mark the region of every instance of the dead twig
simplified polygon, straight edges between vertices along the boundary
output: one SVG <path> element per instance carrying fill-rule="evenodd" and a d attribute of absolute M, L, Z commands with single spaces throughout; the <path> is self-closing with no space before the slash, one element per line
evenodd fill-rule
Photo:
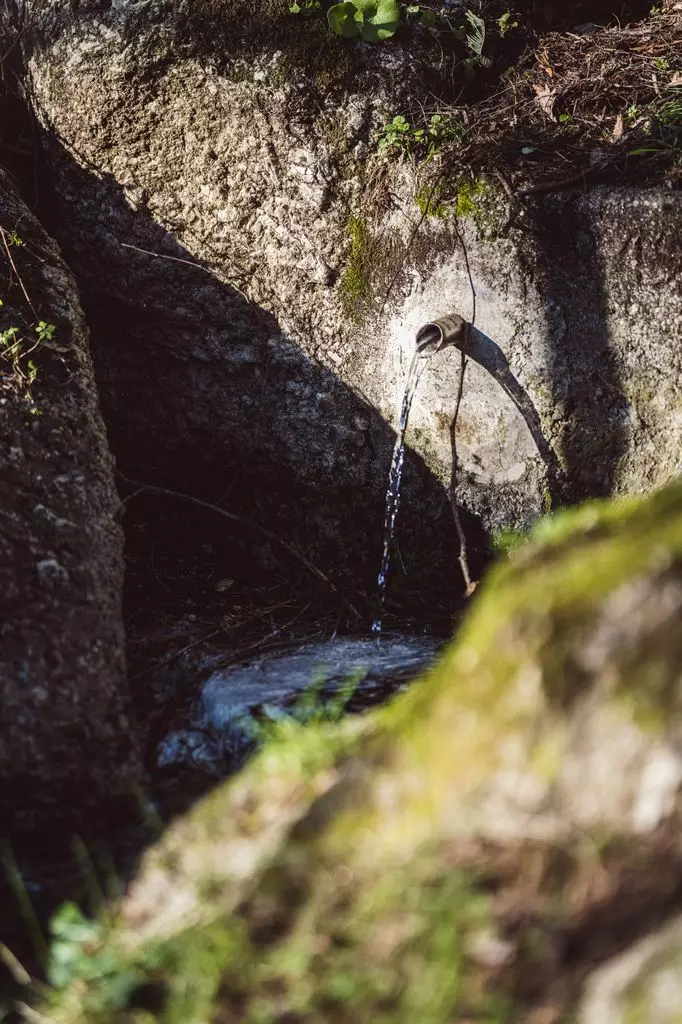
<path fill-rule="evenodd" d="M 7 240 L 7 232 L 5 228 L 0 225 L 0 233 L 2 237 L 3 244 L 9 263 L 29 307 L 37 319 L 37 314 L 32 302 L 21 277 L 18 271 L 13 257 L 11 252 L 10 245 Z"/>
<path fill-rule="evenodd" d="M 250 654 L 266 645 L 266 644 L 289 628 L 302 618 L 305 613 L 309 610 L 311 604 L 307 604 L 304 608 L 299 611 L 293 618 L 252 644 L 235 652 L 233 655 L 212 664 L 212 670 L 220 668 L 224 668 L 242 661 L 246 655 Z"/>
<path fill-rule="evenodd" d="M 121 246 L 136 252 L 156 258 L 188 266 L 199 269 L 212 276 L 220 279 L 219 275 L 220 273 L 217 269 L 208 267 L 200 262 L 156 252 L 139 247 L 129 243 L 120 242 Z M 232 288 L 250 305 L 252 304 L 247 295 L 231 280 L 224 281 Z"/>
<path fill-rule="evenodd" d="M 229 521 L 239 525 L 278 545 L 297 561 L 310 573 L 333 589 L 337 590 L 327 575 L 296 549 L 274 533 L 216 505 L 188 494 L 170 489 L 133 480 L 117 470 L 116 474 L 120 480 L 136 490 L 121 501 L 123 506 L 140 494 L 146 492 L 168 497 L 201 507 Z"/>
<path fill-rule="evenodd" d="M 582 181 L 589 175 L 603 169 L 611 162 L 609 157 L 580 170 L 576 173 L 563 179 L 542 183 L 522 189 L 519 194 L 523 197 L 531 195 L 556 191 L 565 188 Z"/>
<path fill-rule="evenodd" d="M 160 669 L 165 667 L 186 653 L 200 645 L 217 636 L 225 630 L 222 629 L 215 629 L 210 631 L 171 655 L 164 659 L 135 674 L 128 679 L 129 684 L 137 681 Z"/>

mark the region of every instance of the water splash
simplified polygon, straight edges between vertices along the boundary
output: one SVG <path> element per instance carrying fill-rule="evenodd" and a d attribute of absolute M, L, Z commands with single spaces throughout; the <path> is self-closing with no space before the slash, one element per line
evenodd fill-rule
<path fill-rule="evenodd" d="M 417 387 L 430 353 L 417 350 L 414 354 L 409 368 L 401 407 L 396 440 L 393 452 L 386 495 L 383 550 L 381 564 L 377 579 L 378 601 L 378 613 L 372 625 L 372 634 L 381 635 L 383 615 L 395 528 L 400 501 L 405 452 L 405 439 L 411 407 Z"/>

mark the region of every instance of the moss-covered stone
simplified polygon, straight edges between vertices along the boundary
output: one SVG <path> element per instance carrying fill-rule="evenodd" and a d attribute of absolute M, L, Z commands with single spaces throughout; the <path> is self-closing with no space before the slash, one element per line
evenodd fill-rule
<path fill-rule="evenodd" d="M 47 1011 L 55 1022 L 162 1022 L 389 1021 L 515 1020 L 548 1001 L 567 1009 L 576 1004 L 593 939 L 602 957 L 621 946 L 624 930 L 636 935 L 642 910 L 667 907 L 678 883 L 682 846 L 676 831 L 677 789 L 682 770 L 666 737 L 678 728 L 682 637 L 674 625 L 682 602 L 682 486 L 678 483 L 644 500 L 591 504 L 544 521 L 531 541 L 492 573 L 451 650 L 430 676 L 390 706 L 362 720 L 292 730 L 273 741 L 239 779 L 219 789 L 174 826 L 149 854 L 131 891 L 104 928 L 91 956 L 106 954 L 121 966 L 53 993 Z M 575 960 L 570 943 L 586 944 Z"/>
<path fill-rule="evenodd" d="M 371 295 L 371 268 L 370 261 L 371 255 L 372 237 L 366 220 L 360 216 L 353 215 L 348 220 L 347 229 L 349 240 L 349 250 L 346 265 L 341 278 L 340 289 L 343 304 L 348 317 L 354 320 L 360 319 L 363 307 Z"/>

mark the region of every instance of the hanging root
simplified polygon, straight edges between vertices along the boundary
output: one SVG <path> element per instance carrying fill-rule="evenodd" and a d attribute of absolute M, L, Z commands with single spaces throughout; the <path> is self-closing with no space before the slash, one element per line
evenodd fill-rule
<path fill-rule="evenodd" d="M 460 350 L 460 374 L 454 412 L 450 427 L 451 453 L 452 453 L 450 486 L 448 495 L 459 542 L 458 560 L 465 585 L 464 597 L 471 597 L 478 583 L 472 580 L 468 559 L 468 549 L 466 536 L 458 509 L 456 492 L 458 461 L 456 441 L 457 423 L 463 394 L 464 380 L 467 362 L 466 355 L 468 332 Z M 472 297 L 472 310 L 469 331 L 474 325 L 476 314 L 476 293 L 466 247 L 456 219 L 454 220 L 454 230 L 463 253 L 464 260 Z"/>

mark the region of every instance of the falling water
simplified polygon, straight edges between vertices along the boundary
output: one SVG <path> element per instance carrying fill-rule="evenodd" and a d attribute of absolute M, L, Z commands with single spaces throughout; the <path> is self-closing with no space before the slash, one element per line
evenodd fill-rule
<path fill-rule="evenodd" d="M 411 406 L 421 376 L 429 356 L 417 350 L 414 354 L 408 372 L 401 408 L 396 440 L 393 452 L 386 495 L 383 550 L 381 565 L 377 578 L 378 596 L 378 613 L 372 625 L 372 633 L 380 635 L 382 628 L 382 621 L 395 527 L 400 500 L 405 451 L 405 438 Z"/>

